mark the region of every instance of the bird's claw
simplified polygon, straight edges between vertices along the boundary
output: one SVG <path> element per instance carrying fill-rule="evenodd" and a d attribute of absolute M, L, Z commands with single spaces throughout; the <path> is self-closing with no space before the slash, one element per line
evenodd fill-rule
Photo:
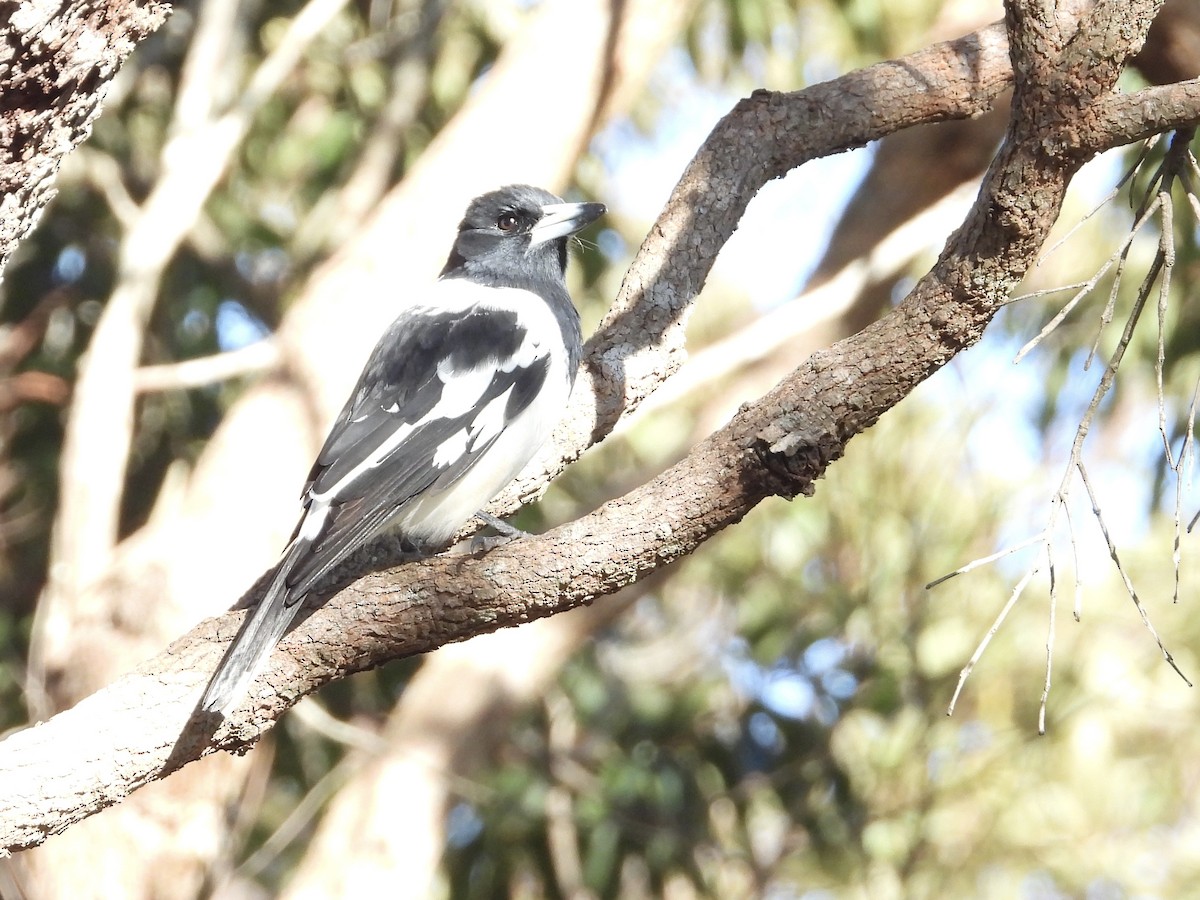
<path fill-rule="evenodd" d="M 506 521 L 483 511 L 476 512 L 476 517 L 486 525 L 491 527 L 497 532 L 499 536 L 509 539 L 523 537 L 531 537 L 530 533 L 524 531 L 512 525 Z"/>

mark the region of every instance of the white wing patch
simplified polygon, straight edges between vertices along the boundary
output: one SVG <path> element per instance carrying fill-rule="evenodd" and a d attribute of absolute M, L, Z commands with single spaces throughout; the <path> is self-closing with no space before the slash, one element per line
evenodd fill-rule
<path fill-rule="evenodd" d="M 481 444 L 486 444 L 497 436 L 505 426 L 505 413 L 509 398 L 512 392 L 511 386 L 500 395 L 488 403 L 476 416 L 470 425 L 471 437 L 470 444 L 472 448 Z"/>
<path fill-rule="evenodd" d="M 462 428 L 444 441 L 438 447 L 433 458 L 433 465 L 438 468 L 446 468 L 466 453 L 469 432 L 467 428 Z"/>
<path fill-rule="evenodd" d="M 324 527 L 329 511 L 329 505 L 322 500 L 314 500 L 310 505 L 300 528 L 298 538 L 313 541 L 317 539 Z"/>
<path fill-rule="evenodd" d="M 309 495 L 314 504 L 326 504 L 331 496 L 336 496 L 346 484 L 351 483 L 365 471 L 377 466 L 406 439 L 419 423 L 403 423 L 364 460 L 348 472 L 338 481 L 328 487 L 324 492 L 313 492 Z"/>
<path fill-rule="evenodd" d="M 495 366 L 483 366 L 463 371 L 455 371 L 448 360 L 442 360 L 437 367 L 437 373 L 444 386 L 439 402 L 420 420 L 422 424 L 438 418 L 457 418 L 469 412 L 488 388 L 497 370 Z"/>
<path fill-rule="evenodd" d="M 440 444 L 433 458 L 433 464 L 439 468 L 446 468 L 480 445 L 485 445 L 495 438 L 505 426 L 505 411 L 512 388 L 510 387 L 483 407 L 467 427 L 461 429 Z"/>

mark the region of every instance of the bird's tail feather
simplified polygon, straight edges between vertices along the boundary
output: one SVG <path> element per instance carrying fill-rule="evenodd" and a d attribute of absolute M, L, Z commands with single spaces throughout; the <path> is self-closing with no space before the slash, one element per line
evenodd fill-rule
<path fill-rule="evenodd" d="M 226 653 L 209 683 L 201 702 L 201 708 L 207 712 L 225 712 L 240 700 L 303 604 L 291 598 L 287 583 L 290 571 L 308 548 L 310 542 L 297 537 L 288 548 L 263 598 L 250 613 Z"/>

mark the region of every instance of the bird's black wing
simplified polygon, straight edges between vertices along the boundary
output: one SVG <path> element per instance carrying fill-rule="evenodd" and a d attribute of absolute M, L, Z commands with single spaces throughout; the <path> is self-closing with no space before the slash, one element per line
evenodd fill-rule
<path fill-rule="evenodd" d="M 399 318 L 376 346 L 350 399 L 336 421 L 312 469 L 304 497 L 310 516 L 318 504 L 328 504 L 328 513 L 318 534 L 309 535 L 310 547 L 287 575 L 289 604 L 300 598 L 318 579 L 357 546 L 378 533 L 405 503 L 434 487 L 441 490 L 458 480 L 479 460 L 499 434 L 499 429 L 481 427 L 478 417 L 488 404 L 508 393 L 504 418 L 509 421 L 539 390 L 550 366 L 547 355 L 527 352 L 528 335 L 517 311 L 480 305 L 467 311 L 419 307 Z"/>

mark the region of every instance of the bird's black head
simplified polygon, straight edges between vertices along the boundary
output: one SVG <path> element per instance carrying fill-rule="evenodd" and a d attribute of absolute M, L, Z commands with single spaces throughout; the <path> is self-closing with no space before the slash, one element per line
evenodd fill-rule
<path fill-rule="evenodd" d="M 510 185 L 475 198 L 469 205 L 459 228 L 458 235 L 441 277 L 466 277 L 495 286 L 530 287 L 547 279 L 561 285 L 567 264 L 567 238 L 607 211 L 601 203 L 567 203 L 550 192 L 528 185 Z"/>

